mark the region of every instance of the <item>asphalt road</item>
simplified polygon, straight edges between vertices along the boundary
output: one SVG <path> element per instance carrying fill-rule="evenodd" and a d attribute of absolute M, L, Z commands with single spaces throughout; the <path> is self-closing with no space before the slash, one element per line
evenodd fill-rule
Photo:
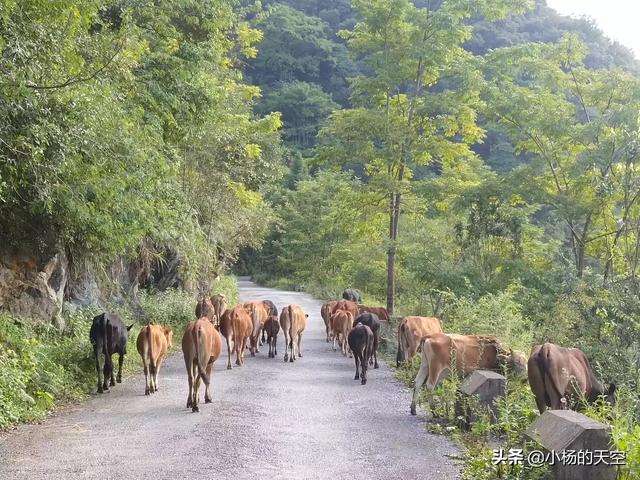
<path fill-rule="evenodd" d="M 280 308 L 290 303 L 298 303 L 310 316 L 303 336 L 303 357 L 292 364 L 283 362 L 283 336 L 278 337 L 278 359 L 268 359 L 265 344 L 256 358 L 247 357 L 245 365 L 226 371 L 226 347 L 213 368 L 213 404 L 201 404 L 201 413 L 193 413 L 186 408 L 187 380 L 181 352 L 169 359 L 162 370 L 157 394 L 144 397 L 144 378 L 141 373 L 126 379 L 107 394 L 96 395 L 82 404 L 67 408 L 41 425 L 26 425 L 0 437 L 0 479 L 181 479 L 185 478 L 299 480 L 326 479 L 435 479 L 440 480 L 457 478 L 460 468 L 447 456 L 458 452 L 445 437 L 428 434 L 422 418 L 409 415 L 410 392 L 395 380 L 384 362 L 378 370 L 370 369 L 367 386 L 354 379 L 354 362 L 333 351 L 325 341 L 324 325 L 319 314 L 321 302 L 305 294 L 262 288 L 243 280 L 241 286 L 241 300 L 271 299 Z"/>

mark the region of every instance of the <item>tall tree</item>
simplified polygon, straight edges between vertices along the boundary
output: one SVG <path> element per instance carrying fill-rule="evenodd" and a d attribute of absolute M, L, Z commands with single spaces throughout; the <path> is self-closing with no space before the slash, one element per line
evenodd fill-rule
<path fill-rule="evenodd" d="M 437 2 L 437 8 L 417 7 L 410 0 L 355 0 L 352 5 L 362 19 L 352 31 L 342 33 L 352 51 L 364 59 L 371 72 L 371 76 L 359 76 L 352 81 L 352 98 L 353 108 L 336 112 L 321 133 L 323 143 L 318 152 L 318 160 L 339 165 L 349 162 L 362 163 L 369 180 L 369 187 L 387 198 L 388 226 L 387 267 L 387 309 L 393 314 L 395 302 L 395 275 L 398 235 L 404 195 L 411 195 L 410 179 L 416 166 L 473 156 L 470 145 L 481 140 L 483 131 L 476 124 L 476 110 L 480 105 L 480 89 L 482 80 L 476 58 L 461 47 L 472 36 L 472 29 L 466 24 L 469 18 L 483 13 L 493 19 L 502 17 L 510 10 L 524 10 L 525 2 L 514 0 L 509 2 L 488 0 L 477 2 L 454 0 Z"/>

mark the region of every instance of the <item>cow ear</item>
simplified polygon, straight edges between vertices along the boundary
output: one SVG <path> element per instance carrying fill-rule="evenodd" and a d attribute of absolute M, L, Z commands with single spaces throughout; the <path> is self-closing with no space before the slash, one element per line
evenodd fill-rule
<path fill-rule="evenodd" d="M 131 326 L 126 327 L 127 331 L 129 331 L 133 328 L 134 324 L 129 325 Z"/>

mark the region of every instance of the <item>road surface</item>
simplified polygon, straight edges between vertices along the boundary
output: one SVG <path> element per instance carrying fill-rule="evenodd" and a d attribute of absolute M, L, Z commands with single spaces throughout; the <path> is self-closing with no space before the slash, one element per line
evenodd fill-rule
<path fill-rule="evenodd" d="M 200 404 L 201 412 L 195 414 L 186 408 L 187 380 L 181 352 L 169 358 L 162 370 L 157 394 L 144 397 L 144 376 L 138 374 L 126 379 L 107 394 L 94 396 L 80 405 L 70 407 L 41 425 L 26 425 L 0 437 L 0 479 L 147 479 L 152 480 L 193 478 L 295 480 L 332 479 L 358 480 L 373 479 L 426 479 L 443 480 L 457 478 L 460 469 L 449 456 L 458 452 L 445 437 L 428 434 L 421 418 L 409 415 L 410 392 L 395 380 L 385 363 L 377 370 L 370 369 L 366 387 L 354 380 L 354 362 L 331 350 L 324 340 L 324 325 L 319 314 L 321 302 L 305 294 L 263 288 L 241 279 L 241 300 L 271 299 L 280 308 L 290 303 L 298 303 L 309 314 L 308 325 L 303 337 L 303 357 L 292 364 L 283 362 L 283 336 L 279 336 L 278 359 L 269 359 L 264 345 L 256 358 L 247 357 L 245 365 L 226 371 L 226 345 L 213 373 L 213 404 Z"/>

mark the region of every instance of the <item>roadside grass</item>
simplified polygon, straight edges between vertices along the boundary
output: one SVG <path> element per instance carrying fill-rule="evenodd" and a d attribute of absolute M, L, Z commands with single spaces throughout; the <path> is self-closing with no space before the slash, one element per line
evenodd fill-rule
<path fill-rule="evenodd" d="M 192 294 L 177 290 L 168 290 L 163 292 L 140 291 L 137 305 L 109 305 L 106 309 L 90 306 L 65 314 L 65 329 L 60 331 L 51 326 L 34 325 L 24 319 L 17 318 L 6 313 L 0 313 L 0 430 L 5 430 L 19 423 L 41 421 L 53 410 L 60 405 L 81 400 L 96 390 L 97 379 L 92 348 L 89 339 L 89 331 L 93 317 L 105 310 L 116 311 L 126 325 L 135 324 L 130 334 L 123 369 L 123 377 L 142 371 L 140 359 L 136 349 L 136 340 L 141 326 L 150 323 L 169 325 L 174 329 L 174 343 L 172 351 L 178 350 L 184 326 L 194 318 L 195 300 Z M 238 298 L 238 286 L 235 277 L 225 276 L 220 279 L 214 287 L 215 292 L 224 292 L 232 305 Z M 117 369 L 117 355 L 113 355 L 114 362 Z"/>

